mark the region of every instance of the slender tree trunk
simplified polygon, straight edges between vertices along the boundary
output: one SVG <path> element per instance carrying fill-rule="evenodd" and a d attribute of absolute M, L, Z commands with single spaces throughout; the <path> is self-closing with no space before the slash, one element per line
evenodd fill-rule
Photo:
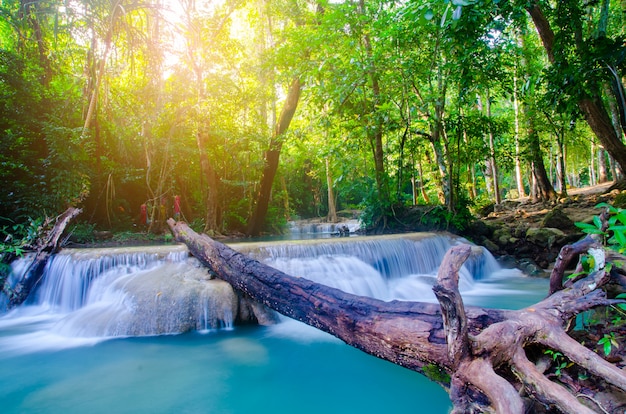
<path fill-rule="evenodd" d="M 430 204 L 430 199 L 427 193 L 424 185 L 425 181 L 422 164 L 421 157 L 418 157 L 418 169 L 420 185 L 420 189 L 421 195 L 424 200 L 426 204 Z"/>
<path fill-rule="evenodd" d="M 501 199 L 498 176 L 498 170 L 496 162 L 495 153 L 495 141 L 493 132 L 490 127 L 488 134 L 489 142 L 489 148 L 490 152 L 489 157 L 491 173 L 494 195 L 494 200 L 496 204 L 501 204 Z M 486 106 L 487 117 L 491 120 L 491 109 L 489 89 L 488 91 L 487 89 Z"/>
<path fill-rule="evenodd" d="M 608 175 L 606 157 L 606 151 L 601 147 L 599 147 L 597 152 L 598 162 L 598 183 L 604 183 L 608 182 Z"/>
<path fill-rule="evenodd" d="M 327 185 L 328 193 L 327 191 L 328 197 L 328 213 L 327 220 L 332 223 L 338 222 L 338 219 L 336 210 L 335 199 L 333 191 L 333 181 L 330 169 L 329 161 L 329 157 L 325 158 L 326 171 Z"/>
<path fill-rule="evenodd" d="M 518 97 L 517 92 L 517 72 L 514 76 L 513 102 L 514 112 L 515 147 L 515 173 L 518 196 L 521 198 L 526 196 L 522 174 L 521 161 L 520 132 L 520 114 Z"/>
<path fill-rule="evenodd" d="M 209 139 L 208 125 L 199 126 L 196 136 L 196 141 L 200 158 L 200 166 L 202 177 L 204 182 L 202 186 L 205 194 L 205 208 L 206 210 L 204 231 L 208 234 L 219 233 L 221 230 L 221 226 L 218 222 L 219 212 L 219 196 L 220 192 L 218 175 L 210 162 L 208 157 L 207 148 L 210 144 Z"/>
<path fill-rule="evenodd" d="M 264 227 L 270 199 L 273 182 L 278 168 L 280 154 L 285 134 L 295 114 L 300 96 L 301 86 L 299 76 L 293 80 L 291 84 L 279 118 L 277 123 L 267 151 L 264 158 L 265 162 L 256 199 L 256 204 L 252 215 L 249 220 L 247 234 L 253 236 L 258 236 Z"/>
<path fill-rule="evenodd" d="M 596 147 L 595 143 L 592 142 L 590 146 L 589 170 L 590 181 L 590 185 L 596 185 L 597 183 L 597 177 L 595 164 L 596 160 Z"/>
<path fill-rule="evenodd" d="M 367 109 L 373 114 L 374 122 L 373 129 L 371 125 L 366 125 L 366 134 L 370 142 L 373 154 L 374 161 L 375 175 L 377 184 L 379 203 L 384 208 L 390 204 L 390 191 L 385 169 L 383 142 L 383 127 L 382 118 L 378 112 L 378 107 L 381 100 L 381 92 L 379 80 L 379 75 L 375 65 L 371 40 L 366 31 L 362 38 L 363 45 L 368 59 L 368 74 L 371 83 L 373 100 L 371 108 Z M 359 0 L 358 7 L 358 11 L 361 16 L 366 16 L 365 0 Z"/>
<path fill-rule="evenodd" d="M 566 170 L 565 168 L 565 145 L 564 145 L 566 130 L 562 127 L 560 137 L 557 137 L 557 175 L 560 183 L 561 191 L 561 196 L 566 198 L 567 194 Z"/>

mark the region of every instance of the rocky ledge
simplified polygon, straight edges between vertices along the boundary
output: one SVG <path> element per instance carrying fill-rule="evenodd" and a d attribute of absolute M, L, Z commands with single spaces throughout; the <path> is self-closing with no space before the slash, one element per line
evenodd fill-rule
<path fill-rule="evenodd" d="M 585 235 L 575 226 L 575 222 L 591 222 L 594 216 L 600 213 L 597 204 L 604 202 L 620 207 L 626 202 L 626 192 L 622 193 L 619 189 L 610 190 L 612 182 L 583 189 L 569 190 L 568 195 L 550 203 L 542 202 L 533 202 L 528 199 L 508 200 L 499 205 L 494 206 L 472 225 L 466 236 L 477 244 L 484 246 L 503 261 L 510 263 L 532 276 L 546 277 L 560 250 L 565 245 L 578 240 Z"/>

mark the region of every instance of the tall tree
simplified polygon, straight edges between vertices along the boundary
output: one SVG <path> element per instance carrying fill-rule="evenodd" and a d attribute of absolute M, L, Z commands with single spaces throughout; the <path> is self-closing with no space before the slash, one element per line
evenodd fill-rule
<path fill-rule="evenodd" d="M 626 166 L 626 146 L 616 132 L 602 98 L 602 82 L 613 81 L 610 71 L 614 64 L 614 59 L 626 48 L 620 40 L 607 37 L 595 37 L 589 33 L 585 33 L 583 26 L 586 19 L 583 2 L 576 0 L 558 1 L 554 10 L 549 11 L 554 18 L 552 23 L 546 16 L 544 9 L 550 7 L 545 3 L 530 1 L 526 7 L 535 25 L 551 64 L 556 85 L 565 85 L 566 91 L 557 86 L 557 93 L 569 95 L 579 108 L 593 132 L 607 151 L 624 170 Z"/>
<path fill-rule="evenodd" d="M 273 181 L 279 164 L 279 159 L 285 135 L 294 116 L 300 99 L 301 87 L 300 78 L 296 77 L 289 87 L 283 107 L 264 157 L 264 165 L 254 211 L 249 220 L 248 229 L 247 233 L 252 236 L 258 236 L 261 232 L 265 223 L 265 218 L 267 214 Z"/>

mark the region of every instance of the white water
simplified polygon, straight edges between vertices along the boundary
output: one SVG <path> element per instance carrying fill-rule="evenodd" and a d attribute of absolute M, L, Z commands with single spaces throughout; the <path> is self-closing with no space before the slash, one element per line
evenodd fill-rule
<path fill-rule="evenodd" d="M 298 240 L 312 238 L 329 237 L 339 235 L 340 229 L 347 227 L 349 231 L 349 234 L 354 234 L 361 228 L 360 221 L 356 219 L 352 219 L 337 223 L 330 223 L 306 220 L 289 222 L 289 226 L 291 237 Z"/>
<path fill-rule="evenodd" d="M 47 268 L 45 279 L 30 302 L 0 317 L 0 399 L 3 413 L 188 413 L 269 414 L 414 412 L 418 400 L 420 412 L 447 413 L 451 404 L 445 391 L 424 377 L 351 348 L 329 335 L 290 319 L 269 327 L 233 327 L 238 300 L 227 283 L 210 279 L 206 270 L 190 259 L 184 246 L 134 249 L 67 250 L 54 257 Z M 358 294 L 390 299 L 435 301 L 431 289 L 442 254 L 458 239 L 435 236 L 404 236 L 400 237 L 335 239 L 304 243 L 240 244 L 233 247 L 294 275 L 308 278 Z M 546 282 L 524 277 L 518 270 L 500 269 L 491 255 L 477 248 L 461 274 L 461 288 L 466 303 L 483 306 L 518 308 L 534 302 L 544 295 Z"/>
<path fill-rule="evenodd" d="M 86 345 L 113 337 L 119 337 L 174 334 L 191 331 L 209 331 L 223 328 L 232 329 L 240 309 L 239 298 L 229 285 L 219 280 L 211 280 L 206 270 L 181 246 L 120 249 L 68 249 L 53 257 L 46 267 L 43 282 L 28 303 L 0 317 L 0 352 L 21 353 Z M 357 238 L 295 243 L 238 244 L 233 247 L 288 274 L 305 278 L 355 294 L 386 300 L 436 301 L 431 289 L 441 260 L 448 248 L 464 240 L 444 235 L 420 234 L 386 237 Z M 476 247 L 460 273 L 460 288 L 467 303 L 480 305 L 483 298 L 520 294 L 519 290 L 503 287 L 501 282 L 519 279 L 523 275 L 515 269 L 502 269 L 487 251 Z M 283 333 L 292 330 L 295 337 L 303 337 L 303 331 L 320 338 L 316 330 L 285 323 L 274 329 Z"/>

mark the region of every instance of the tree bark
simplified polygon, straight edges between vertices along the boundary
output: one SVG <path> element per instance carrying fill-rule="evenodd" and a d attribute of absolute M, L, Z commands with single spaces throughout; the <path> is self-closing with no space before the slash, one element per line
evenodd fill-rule
<path fill-rule="evenodd" d="M 247 233 L 251 236 L 259 236 L 264 226 L 269 204 L 273 182 L 278 168 L 280 154 L 285 134 L 295 114 L 300 96 L 301 86 L 299 76 L 293 80 L 289 88 L 288 94 L 267 151 L 265 153 L 265 163 L 260 182 L 260 186 L 255 207 L 249 221 Z"/>
<path fill-rule="evenodd" d="M 516 311 L 465 307 L 458 290 L 458 271 L 471 252 L 470 245 L 457 245 L 447 253 L 440 268 L 434 290 L 440 304 L 396 301 L 387 302 L 354 295 L 298 277 L 293 277 L 251 259 L 204 235 L 198 235 L 185 224 L 169 219 L 168 223 L 176 239 L 186 244 L 191 252 L 218 277 L 228 282 L 236 289 L 276 311 L 336 336 L 348 344 L 370 354 L 424 374 L 436 382 L 449 387 L 455 413 L 493 412 L 523 414 L 529 407 L 522 395 L 526 395 L 537 403 L 552 406 L 565 413 L 594 413 L 591 409 L 580 402 L 574 392 L 547 378 L 537 367 L 527 348 L 532 346 L 559 352 L 594 378 L 626 392 L 626 374 L 568 336 L 565 329 L 579 312 L 616 303 L 597 289 L 609 280 L 603 268 L 572 285 L 569 289 L 560 290 L 533 306 Z"/>
<path fill-rule="evenodd" d="M 578 102 L 578 106 L 583 114 L 588 124 L 606 151 L 616 160 L 623 172 L 626 167 L 626 147 L 612 125 L 611 119 L 604 105 L 600 96 L 600 91 L 597 91 L 590 95 L 584 95 Z M 546 51 L 549 60 L 553 65 L 555 62 L 554 46 L 555 44 L 555 34 L 548 20 L 537 2 L 533 0 L 526 8 L 532 19 Z"/>
<path fill-rule="evenodd" d="M 330 169 L 330 164 L 329 157 L 325 157 L 326 173 L 327 184 L 328 206 L 328 213 L 327 218 L 328 222 L 334 223 L 338 223 L 338 218 L 337 214 L 334 194 L 333 189 L 333 182 L 332 175 Z"/>
<path fill-rule="evenodd" d="M 9 300 L 8 308 L 13 308 L 23 303 L 41 279 L 44 268 L 50 256 L 58 251 L 60 238 L 64 232 L 67 225 L 77 216 L 83 211 L 73 207 L 69 207 L 65 212 L 54 219 L 55 223 L 53 227 L 41 234 L 37 241 L 36 245 L 31 247 L 34 254 L 32 261 L 23 275 L 20 281 L 12 288 L 6 279 L 1 287 L 0 285 L 0 292 L 4 292 L 7 296 Z M 44 226 L 51 225 L 50 219 Z M 17 257 L 13 257 L 10 261 Z"/>

